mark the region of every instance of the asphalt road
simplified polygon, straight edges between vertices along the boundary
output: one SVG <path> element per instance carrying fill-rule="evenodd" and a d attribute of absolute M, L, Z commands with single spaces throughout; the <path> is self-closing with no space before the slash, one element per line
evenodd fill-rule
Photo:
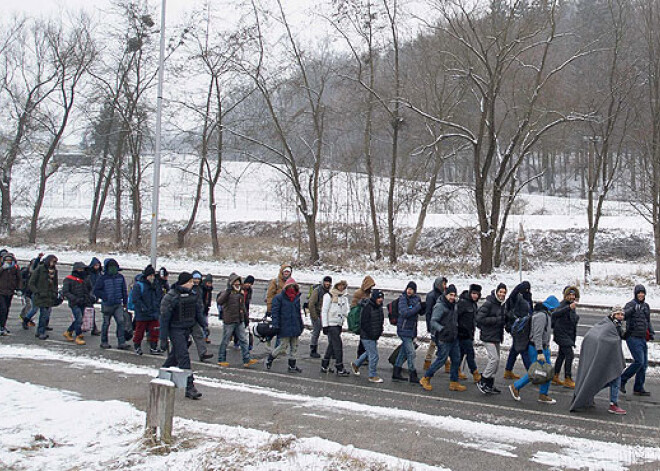
<path fill-rule="evenodd" d="M 277 359 L 272 370 L 267 372 L 262 365 L 248 371 L 237 366 L 241 364 L 239 352 L 230 347 L 227 360 L 235 367 L 221 369 L 213 363 L 194 362 L 193 368 L 204 398 L 198 402 L 179 400 L 175 408 L 178 415 L 204 421 L 258 428 L 275 433 L 293 433 L 299 436 L 319 436 L 341 443 L 453 469 L 508 469 L 512 470 L 551 469 L 538 463 L 533 457 L 543 450 L 557 452 L 551 444 L 519 443 L 506 453 L 465 434 L 433 426 L 433 420 L 426 426 L 405 419 L 406 415 L 421 414 L 425 417 L 436 417 L 438 422 L 460 418 L 482 425 L 503 425 L 531 430 L 542 430 L 571 437 L 634 445 L 660 447 L 660 386 L 657 375 L 650 374 L 646 386 L 653 394 L 650 398 L 622 397 L 620 404 L 630 412 L 626 417 L 607 415 L 605 395 L 597 397 L 597 408 L 581 414 L 572 414 L 567 411 L 573 392 L 563 388 L 551 388 L 551 395 L 559 401 L 554 407 L 537 404 L 533 387 L 524 388 L 522 401 L 518 404 L 505 392 L 499 396 L 484 397 L 470 381 L 467 392 L 461 393 L 448 392 L 448 376 L 441 372 L 433 379 L 434 391 L 425 393 L 418 385 L 390 382 L 391 369 L 385 360 L 391 349 L 381 345 L 379 372 L 386 382 L 378 385 L 367 383 L 365 376 L 342 378 L 319 373 L 319 360 L 307 358 L 309 336 L 306 332 L 301 339 L 299 364 L 304 370 L 302 375 L 293 377 L 286 372 L 285 358 Z M 5 377 L 78 392 L 85 398 L 104 400 L 117 399 L 130 402 L 143 411 L 146 406 L 147 378 L 55 361 L 32 360 L 29 355 L 18 359 L 2 359 L 0 374 Z M 64 341 L 62 334 L 70 321 L 70 312 L 64 305 L 55 309 L 51 321 L 51 338 L 43 342 L 34 338 L 34 328 L 26 332 L 19 327 L 18 312 L 21 302 L 14 302 L 8 325 L 13 334 L 0 340 L 1 344 L 40 347 L 55 351 L 131 364 L 158 367 L 164 358 L 147 355 L 140 357 L 130 352 L 99 350 L 99 337 L 87 336 L 88 346 L 79 347 Z M 322 405 L 330 400 L 365 408 L 365 414 L 329 409 Z M 353 336 L 345 336 L 344 353 L 349 360 L 357 347 Z M 369 413 L 369 408 L 391 411 L 404 411 L 401 416 L 387 417 Z M 266 344 L 256 344 L 253 357 L 264 358 L 268 351 Z M 216 352 L 221 329 L 213 327 L 211 352 Z M 654 461 L 630 469 L 660 469 L 660 462 Z M 418 351 L 417 362 L 420 370 L 423 354 Z M 504 389 L 505 381 L 498 377 L 497 384 Z M 299 397 L 319 398 L 310 403 Z M 117 344 L 111 327 L 111 344 Z"/>

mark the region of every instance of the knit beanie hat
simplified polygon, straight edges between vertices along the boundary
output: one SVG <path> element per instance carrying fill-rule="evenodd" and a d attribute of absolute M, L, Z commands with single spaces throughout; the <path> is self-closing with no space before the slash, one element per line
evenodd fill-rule
<path fill-rule="evenodd" d="M 413 281 L 411 281 L 407 284 L 406 289 L 406 290 L 410 288 L 416 293 L 417 291 L 417 286 L 415 282 Z"/>
<path fill-rule="evenodd" d="M 384 298 L 384 294 L 381 290 L 377 289 L 373 289 L 371 295 L 371 301 L 372 299 L 375 303 L 378 299 Z"/>
<path fill-rule="evenodd" d="M 496 292 L 500 290 L 501 289 L 505 289 L 503 290 L 508 291 L 508 289 L 505 283 L 499 283 L 496 288 Z"/>
<path fill-rule="evenodd" d="M 457 294 L 457 289 L 454 284 L 449 284 L 451 285 L 448 285 L 445 291 L 445 294 L 449 294 L 452 293 Z"/>
<path fill-rule="evenodd" d="M 330 276 L 325 276 L 322 281 L 325 282 L 333 283 L 332 282 L 332 277 Z"/>
<path fill-rule="evenodd" d="M 481 294 L 482 288 L 479 284 L 470 284 L 469 289 L 469 293 L 476 292 L 480 294 Z"/>
<path fill-rule="evenodd" d="M 183 285 L 193 279 L 193 275 L 188 272 L 181 272 L 178 277 L 177 284 L 179 285 Z"/>
<path fill-rule="evenodd" d="M 155 275 L 155 271 L 152 265 L 150 263 L 143 271 L 143 275 L 145 278 L 151 275 Z"/>
<path fill-rule="evenodd" d="M 244 280 L 244 283 L 254 284 L 255 279 L 252 275 L 248 275 Z"/>

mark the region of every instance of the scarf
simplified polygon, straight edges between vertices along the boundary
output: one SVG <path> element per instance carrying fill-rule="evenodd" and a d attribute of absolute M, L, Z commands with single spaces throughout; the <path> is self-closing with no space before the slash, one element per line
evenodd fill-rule
<path fill-rule="evenodd" d="M 289 300 L 293 302 L 297 294 L 295 289 L 292 285 L 291 287 L 289 287 L 285 290 L 285 294 Z"/>
<path fill-rule="evenodd" d="M 338 303 L 339 297 L 344 295 L 345 291 L 345 290 L 340 291 L 335 287 L 333 287 L 329 292 L 332 298 L 331 301 L 333 303 Z"/>

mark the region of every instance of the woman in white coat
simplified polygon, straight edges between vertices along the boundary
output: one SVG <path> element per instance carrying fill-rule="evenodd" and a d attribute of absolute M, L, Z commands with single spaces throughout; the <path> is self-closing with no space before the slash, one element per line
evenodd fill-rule
<path fill-rule="evenodd" d="M 336 370 L 338 376 L 349 376 L 349 372 L 344 368 L 343 361 L 343 347 L 341 336 L 344 320 L 348 315 L 350 308 L 350 301 L 346 295 L 347 282 L 343 279 L 334 285 L 330 292 L 325 294 L 323 298 L 321 317 L 323 332 L 328 338 L 328 346 L 321 364 L 321 373 L 333 372 L 329 366 L 330 360 L 334 355 Z"/>

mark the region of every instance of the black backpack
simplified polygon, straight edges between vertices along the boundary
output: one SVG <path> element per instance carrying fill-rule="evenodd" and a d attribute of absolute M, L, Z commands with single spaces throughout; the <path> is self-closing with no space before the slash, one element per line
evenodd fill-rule
<path fill-rule="evenodd" d="M 513 345 L 517 352 L 525 351 L 528 348 L 531 330 L 531 315 L 526 315 L 526 316 L 518 318 L 514 321 L 510 331 L 513 338 Z"/>
<path fill-rule="evenodd" d="M 388 318 L 391 325 L 397 325 L 399 315 L 398 306 L 398 298 L 393 301 L 388 304 L 387 303 Z"/>

